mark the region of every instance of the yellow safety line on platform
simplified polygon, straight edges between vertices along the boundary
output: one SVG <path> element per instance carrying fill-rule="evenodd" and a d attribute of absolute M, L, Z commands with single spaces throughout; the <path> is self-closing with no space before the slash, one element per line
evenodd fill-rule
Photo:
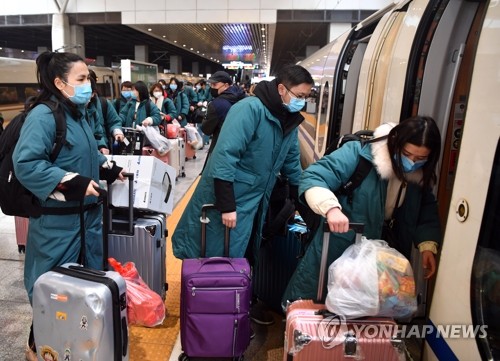
<path fill-rule="evenodd" d="M 174 257 L 172 250 L 171 238 L 186 206 L 190 199 L 199 181 L 198 176 L 183 197 L 175 207 L 172 213 L 167 219 L 167 229 L 168 231 L 166 257 L 166 266 L 168 289 L 165 303 L 167 312 L 165 320 L 162 325 L 152 328 L 133 326 L 130 327 L 130 361 L 148 361 L 169 360 L 171 354 L 179 333 L 180 327 L 179 323 L 180 311 L 180 289 L 181 269 L 182 261 Z"/>

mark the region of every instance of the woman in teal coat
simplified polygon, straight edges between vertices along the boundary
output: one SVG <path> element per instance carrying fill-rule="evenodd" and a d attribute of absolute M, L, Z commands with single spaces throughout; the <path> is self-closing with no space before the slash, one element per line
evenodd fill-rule
<path fill-rule="evenodd" d="M 93 131 L 86 118 L 86 106 L 92 94 L 88 69 L 82 58 L 72 53 L 55 53 L 45 52 L 37 58 L 37 71 L 41 91 L 30 108 L 13 154 L 14 169 L 19 181 L 37 197 L 43 208 L 43 214 L 39 217 L 30 217 L 24 269 L 24 283 L 31 303 L 33 286 L 39 276 L 55 267 L 68 262 L 77 262 L 81 255 L 81 235 L 85 237 L 85 258 L 80 260 L 89 267 L 96 269 L 103 269 L 102 209 L 97 203 L 98 192 L 96 190 L 100 178 L 111 182 L 120 176 L 121 169 L 106 161 L 106 157 L 99 153 Z M 64 109 L 67 128 L 64 145 L 55 161 L 51 163 L 50 156 L 55 141 L 56 129 L 54 116 L 48 106 L 38 102 L 52 100 Z M 34 340 L 31 334 L 26 354 L 27 360 L 36 360 Z M 80 206 L 83 201 L 84 212 L 80 213 Z"/>
<path fill-rule="evenodd" d="M 305 104 L 305 99 L 310 93 L 313 82 L 311 75 L 302 66 L 292 65 L 282 69 L 274 81 L 261 81 L 256 89 L 256 96 L 244 99 L 235 104 L 228 113 L 216 146 L 206 165 L 198 185 L 177 226 L 172 238 L 174 255 L 179 259 L 200 257 L 200 218 L 202 204 L 215 204 L 217 209 L 209 212 L 210 221 L 207 226 L 207 248 L 206 256 L 221 256 L 223 252 L 223 238 L 225 225 L 230 227 L 230 257 L 243 257 L 248 249 L 258 250 L 260 245 L 261 231 L 271 192 L 280 173 L 288 178 L 291 185 L 297 186 L 301 172 L 297 128 L 304 118 L 299 112 Z M 249 242 L 253 242 L 254 247 L 248 247 Z"/>
<path fill-rule="evenodd" d="M 435 168 L 439 157 L 441 140 L 439 131 L 433 119 L 426 117 L 414 117 L 397 124 L 382 124 L 375 132 L 375 138 L 389 134 L 388 138 L 361 146 L 360 142 L 352 141 L 314 163 L 305 170 L 301 178 L 299 188 L 300 199 L 306 202 L 314 212 L 326 218 L 331 229 L 330 243 L 327 266 L 343 254 L 348 246 L 354 243 L 355 235 L 353 231 L 349 231 L 349 222 L 361 223 L 365 224 L 364 235 L 369 239 L 382 239 L 383 225 L 394 219 L 392 230 L 398 243 L 390 244 L 409 258 L 413 246 L 417 246 L 422 254 L 423 266 L 427 271 L 427 278 L 431 277 L 436 271 L 435 255 L 441 239 L 441 234 L 436 201 L 431 188 L 436 179 Z M 316 299 L 323 234 L 323 230 L 321 226 L 316 232 L 288 285 L 282 300 L 284 305 L 289 301 L 300 299 Z M 373 168 L 363 181 L 353 192 L 351 203 L 346 195 L 337 196 L 333 193 L 346 183 L 354 172 L 361 156 L 373 164 Z"/>
<path fill-rule="evenodd" d="M 135 128 L 136 125 L 148 126 L 150 125 L 157 126 L 161 124 L 161 116 L 160 111 L 156 105 L 149 99 L 149 91 L 146 84 L 140 80 L 133 84 L 132 99 L 128 102 L 125 105 L 120 112 L 120 117 L 122 120 L 123 127 L 131 127 Z"/>

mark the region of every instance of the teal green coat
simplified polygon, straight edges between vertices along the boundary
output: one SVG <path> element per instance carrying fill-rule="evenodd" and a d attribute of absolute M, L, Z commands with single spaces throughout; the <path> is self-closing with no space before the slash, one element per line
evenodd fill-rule
<path fill-rule="evenodd" d="M 396 219 L 396 231 L 400 241 L 399 251 L 409 257 L 412 246 L 430 240 L 440 242 L 441 234 L 436 200 L 430 190 L 425 190 L 416 183 L 408 183 L 404 201 L 394 214 Z M 348 180 L 354 172 L 358 162 L 358 157 L 363 157 L 374 163 L 370 143 L 362 148 L 359 142 L 352 141 L 345 144 L 338 150 L 312 164 L 304 172 L 299 183 L 299 196 L 308 189 L 315 186 L 326 188 L 335 191 Z M 383 225 L 388 181 L 380 176 L 374 167 L 359 187 L 354 190 L 352 205 L 348 202 L 346 196 L 338 196 L 343 212 L 351 222 L 364 223 L 365 227 L 364 235 L 369 239 L 380 239 Z M 322 226 L 316 232 L 288 285 L 282 299 L 284 306 L 287 300 L 291 301 L 299 299 L 316 299 L 323 235 Z M 330 242 L 327 267 L 344 252 L 347 247 L 354 243 L 355 235 L 353 231 L 340 234 L 330 234 Z M 326 294 L 326 286 L 324 287 L 323 301 Z"/>
<path fill-rule="evenodd" d="M 70 146 L 63 146 L 55 162 L 51 163 L 49 159 L 54 142 L 56 130 L 54 116 L 46 105 L 41 104 L 35 107 L 28 115 L 22 128 L 13 156 L 14 165 L 16 174 L 22 184 L 38 197 L 44 207 L 78 207 L 79 202 L 63 202 L 48 198 L 67 172 L 74 172 L 99 182 L 99 166 L 107 160 L 98 150 L 92 129 L 83 115 L 78 119 L 73 119 L 69 112 L 66 112 L 67 131 L 66 139 Z M 80 233 L 80 214 L 68 214 L 66 215 L 43 215 L 38 218 L 30 218 L 26 251 L 24 274 L 24 282 L 30 301 L 34 283 L 39 276 L 56 266 L 69 262 L 77 262 L 80 251 L 81 240 Z M 103 264 L 102 233 L 102 211 L 100 206 L 85 212 L 85 228 L 87 265 L 92 268 L 101 269 Z M 98 200 L 94 196 L 85 198 L 85 204 L 94 203 Z M 86 112 L 82 106 L 81 111 Z"/>
<path fill-rule="evenodd" d="M 136 105 L 136 101 L 130 101 L 126 103 L 120 112 L 120 117 L 122 121 L 122 127 L 133 127 L 134 123 L 137 125 L 142 125 L 142 121 L 149 116 L 154 120 L 152 125 L 156 126 L 161 124 L 161 119 L 160 111 L 156 105 L 148 98 L 146 100 L 142 100 L 139 105 L 137 109 L 137 115 L 135 107 Z M 146 109 L 146 102 L 150 103 L 150 113 L 148 116 Z"/>
<path fill-rule="evenodd" d="M 200 217 L 202 204 L 215 203 L 214 186 L 214 177 L 233 183 L 238 225 L 230 231 L 230 257 L 243 257 L 249 241 L 253 236 L 255 249 L 259 249 L 263 222 L 269 198 L 277 177 L 280 172 L 289 178 L 290 184 L 297 186 L 301 172 L 298 141 L 296 128 L 284 137 L 279 120 L 273 116 L 257 97 L 248 97 L 235 104 L 228 113 L 215 148 L 207 163 L 198 185 L 177 226 L 172 238 L 174 255 L 179 259 L 200 257 Z M 221 214 L 213 209 L 208 215 L 211 220 L 207 227 L 207 256 L 221 256 L 223 252 L 223 243 L 224 227 L 221 221 Z M 255 219 L 254 234 L 252 232 Z"/>

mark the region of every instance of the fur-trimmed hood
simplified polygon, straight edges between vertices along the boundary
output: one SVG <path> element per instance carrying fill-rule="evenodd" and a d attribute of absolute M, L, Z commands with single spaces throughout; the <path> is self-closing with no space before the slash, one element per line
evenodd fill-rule
<path fill-rule="evenodd" d="M 379 141 L 371 143 L 371 151 L 372 153 L 374 166 L 381 178 L 388 180 L 396 177 L 393 169 L 387 144 L 387 138 Z M 388 135 L 392 128 L 393 128 L 398 124 L 390 122 L 388 123 L 384 123 L 375 129 L 374 134 L 374 138 L 376 138 Z M 414 183 L 420 183 L 422 179 L 422 170 L 418 169 L 417 171 L 405 174 L 407 181 Z"/>

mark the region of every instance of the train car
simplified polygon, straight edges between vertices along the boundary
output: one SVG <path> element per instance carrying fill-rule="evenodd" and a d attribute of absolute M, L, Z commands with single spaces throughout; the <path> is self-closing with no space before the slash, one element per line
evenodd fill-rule
<path fill-rule="evenodd" d="M 435 188 L 444 235 L 436 280 L 429 288 L 427 318 L 423 321 L 427 331 L 418 335 L 422 340 L 425 335 L 423 360 L 500 360 L 500 242 L 497 235 L 500 218 L 500 103 L 497 98 L 500 91 L 500 3 L 495 1 L 444 0 L 396 1 L 299 63 L 311 72 L 316 83 L 314 97 L 308 100 L 304 113 L 306 119 L 298 130 L 304 168 L 322 156 L 330 143 L 339 135 L 363 129 L 372 129 L 384 121 L 398 122 L 415 114 L 431 115 L 437 122 L 442 135 L 442 153 L 437 172 L 439 180 Z"/>
<path fill-rule="evenodd" d="M 27 98 L 38 94 L 38 86 L 36 74 L 36 64 L 34 60 L 10 58 L 0 57 L 0 111 L 4 118 L 4 127 L 8 124 L 11 119 L 23 109 Z M 100 95 L 110 98 L 114 98 L 118 96 L 120 83 L 120 70 L 111 68 L 104 67 L 90 66 L 89 68 L 95 71 L 97 78 L 97 88 Z"/>

